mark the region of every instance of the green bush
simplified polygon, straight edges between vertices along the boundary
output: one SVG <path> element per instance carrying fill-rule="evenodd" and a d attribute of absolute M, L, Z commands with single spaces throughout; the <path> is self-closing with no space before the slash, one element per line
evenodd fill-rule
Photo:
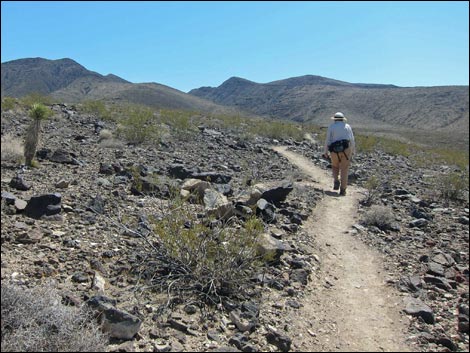
<path fill-rule="evenodd" d="M 89 312 L 79 308 L 66 306 L 61 303 L 61 298 L 55 289 L 47 285 L 26 289 L 16 285 L 1 283 L 1 352 L 81 352 L 106 351 L 108 339 L 100 330 Z"/>
<path fill-rule="evenodd" d="M 391 155 L 409 157 L 412 153 L 412 151 L 417 149 L 418 147 L 414 145 L 389 138 L 381 138 L 379 142 L 380 148 L 385 152 Z"/>
<path fill-rule="evenodd" d="M 34 104 L 50 105 L 54 102 L 53 101 L 52 97 L 37 92 L 33 92 L 21 98 L 20 100 L 22 104 L 29 108 L 32 108 Z"/>
<path fill-rule="evenodd" d="M 287 139 L 291 138 L 295 140 L 302 140 L 305 134 L 299 124 L 287 121 L 273 120 L 258 120 L 252 119 L 248 124 L 250 133 L 274 139 Z"/>
<path fill-rule="evenodd" d="M 110 120 L 111 118 L 111 112 L 103 101 L 97 100 L 89 100 L 91 101 L 86 101 L 81 104 L 81 110 L 87 113 L 93 114 L 99 118 L 102 119 L 106 120 Z"/>
<path fill-rule="evenodd" d="M 357 153 L 362 153 L 373 152 L 376 150 L 378 143 L 378 138 L 374 136 L 355 134 L 356 150 Z"/>
<path fill-rule="evenodd" d="M 158 236 L 157 241 L 159 245 L 152 249 L 149 263 L 152 267 L 145 267 L 143 271 L 150 277 L 153 285 L 168 293 L 178 293 L 179 297 L 189 296 L 196 297 L 205 302 L 214 303 L 220 302 L 221 297 L 235 297 L 242 295 L 254 273 L 260 269 L 262 264 L 262 259 L 257 250 L 257 243 L 258 237 L 264 229 L 263 223 L 258 218 L 252 218 L 241 224 L 218 223 L 214 221 L 199 219 L 191 204 L 186 203 L 181 199 L 173 199 L 168 207 L 169 213 L 160 218 L 152 220 L 154 234 Z"/>
<path fill-rule="evenodd" d="M 362 204 L 369 206 L 373 204 L 379 197 L 381 192 L 381 184 L 378 178 L 374 175 L 373 175 L 365 181 L 364 186 L 367 191 L 366 197 L 362 200 Z"/>
<path fill-rule="evenodd" d="M 441 175 L 434 179 L 434 187 L 439 197 L 447 201 L 452 200 L 456 200 L 465 199 L 465 193 L 469 194 L 468 193 L 469 187 L 469 176 L 468 172 L 459 172 L 455 171 L 450 173 Z"/>
<path fill-rule="evenodd" d="M 16 99 L 11 97 L 5 97 L 2 99 L 1 106 L 1 111 L 6 111 L 14 109 L 16 103 Z"/>
<path fill-rule="evenodd" d="M 194 127 L 191 122 L 191 118 L 197 114 L 189 111 L 175 110 L 169 110 L 161 109 L 158 120 L 161 123 L 171 126 L 177 133 L 181 133 L 186 134 L 195 131 Z"/>
<path fill-rule="evenodd" d="M 151 143 L 151 142 L 155 143 L 159 142 L 159 136 L 157 123 L 155 119 L 153 110 L 149 108 L 141 106 L 130 106 L 125 109 L 119 122 L 120 124 L 117 131 L 118 135 L 122 137 L 130 143 L 139 144 L 146 142 Z"/>
<path fill-rule="evenodd" d="M 469 163 L 469 157 L 468 146 L 466 150 L 434 147 L 432 148 L 423 148 L 420 153 L 414 156 L 414 160 L 419 166 L 426 167 L 440 165 L 444 165 L 455 166 L 462 170 L 468 169 Z"/>

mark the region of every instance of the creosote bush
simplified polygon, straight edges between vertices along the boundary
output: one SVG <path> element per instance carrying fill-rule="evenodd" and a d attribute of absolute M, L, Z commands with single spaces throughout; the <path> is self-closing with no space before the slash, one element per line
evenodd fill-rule
<path fill-rule="evenodd" d="M 53 101 L 52 97 L 43 94 L 38 92 L 33 92 L 21 98 L 20 101 L 23 105 L 27 107 L 32 108 L 34 104 L 50 105 L 54 102 Z"/>
<path fill-rule="evenodd" d="M 147 107 L 135 105 L 137 106 L 129 106 L 124 109 L 123 114 L 119 120 L 119 124 L 117 132 L 120 137 L 122 137 L 130 143 L 136 144 L 149 143 L 159 143 L 159 132 L 156 120 L 154 116 L 154 111 Z"/>
<path fill-rule="evenodd" d="M 16 99 L 11 97 L 3 97 L 1 103 L 1 110 L 2 112 L 14 109 L 16 104 Z"/>
<path fill-rule="evenodd" d="M 61 299 L 56 290 L 49 285 L 35 287 L 31 289 L 23 288 L 17 285 L 2 283 L 1 288 L 1 351 L 20 352 L 66 352 L 83 352 L 106 351 L 108 337 L 102 333 L 89 312 L 79 308 L 66 306 L 61 303 Z"/>
<path fill-rule="evenodd" d="M 264 229 L 263 223 L 255 217 L 242 222 L 236 219 L 231 219 L 224 222 L 206 218 L 198 218 L 194 206 L 181 199 L 174 198 L 169 201 L 166 214 L 162 217 L 151 219 L 153 231 L 153 246 L 145 257 L 141 271 L 141 277 L 150 280 L 152 287 L 170 295 L 176 294 L 180 298 L 194 298 L 208 304 L 216 304 L 221 302 L 223 297 L 242 297 L 254 274 L 260 272 L 263 264 L 263 257 L 258 253 L 257 242 L 258 238 Z"/>
<path fill-rule="evenodd" d="M 455 171 L 450 173 L 441 175 L 434 179 L 433 184 L 435 190 L 438 196 L 446 201 L 453 200 L 453 201 L 463 199 L 465 199 L 465 193 L 468 199 L 469 181 L 469 176 L 468 172 L 459 172 Z"/>
<path fill-rule="evenodd" d="M 373 175 L 365 181 L 364 186 L 366 188 L 367 192 L 366 197 L 360 202 L 363 204 L 369 206 L 373 204 L 378 198 L 380 194 L 381 188 L 381 186 L 378 178 L 374 175 Z"/>
<path fill-rule="evenodd" d="M 106 120 L 110 120 L 112 119 L 111 115 L 111 111 L 106 105 L 103 101 L 97 100 L 89 100 L 91 101 L 86 101 L 81 104 L 80 109 L 87 113 L 93 114 L 99 118 L 102 119 Z"/>

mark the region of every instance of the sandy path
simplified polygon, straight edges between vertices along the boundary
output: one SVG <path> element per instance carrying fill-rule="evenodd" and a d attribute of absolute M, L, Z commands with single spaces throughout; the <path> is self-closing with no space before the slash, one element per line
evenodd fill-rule
<path fill-rule="evenodd" d="M 312 182 L 312 186 L 325 190 L 325 196 L 303 227 L 314 240 L 315 246 L 321 262 L 318 279 L 309 281 L 303 300 L 304 306 L 292 313 L 293 317 L 289 319 L 293 326 L 289 331 L 293 333 L 293 346 L 296 351 L 343 351 L 386 352 L 413 351 L 405 342 L 407 324 L 407 318 L 399 312 L 403 308 L 402 300 L 397 291 L 385 284 L 386 272 L 382 266 L 381 255 L 348 233 L 352 225 L 358 222 L 357 204 L 361 196 L 360 189 L 349 185 L 347 197 L 338 197 L 332 190 L 332 176 L 313 164 L 307 159 L 282 147 L 274 147 L 274 150 L 288 158 L 291 163 L 299 167 Z"/>

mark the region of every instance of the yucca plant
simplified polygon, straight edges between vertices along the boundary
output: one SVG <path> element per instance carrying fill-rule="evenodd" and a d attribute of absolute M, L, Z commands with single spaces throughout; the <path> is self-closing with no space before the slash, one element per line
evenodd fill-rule
<path fill-rule="evenodd" d="M 24 152 L 25 162 L 27 166 L 33 166 L 33 159 L 35 155 L 39 139 L 40 126 L 41 122 L 49 117 L 52 113 L 50 109 L 40 103 L 33 104 L 30 112 L 30 116 L 32 120 L 30 125 L 26 133 L 25 143 L 24 148 Z"/>

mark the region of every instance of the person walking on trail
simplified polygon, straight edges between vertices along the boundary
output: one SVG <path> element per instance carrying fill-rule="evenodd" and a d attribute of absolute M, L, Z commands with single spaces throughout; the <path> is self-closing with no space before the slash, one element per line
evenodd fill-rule
<path fill-rule="evenodd" d="M 355 141 L 353 131 L 349 124 L 346 123 L 347 120 L 343 113 L 338 112 L 330 119 L 334 120 L 329 126 L 327 132 L 324 148 L 324 157 L 328 159 L 328 152 L 330 152 L 331 163 L 334 182 L 333 189 L 336 190 L 340 190 L 338 194 L 342 196 L 346 195 L 346 190 L 348 183 L 348 176 L 349 168 L 352 156 L 355 154 Z"/>

